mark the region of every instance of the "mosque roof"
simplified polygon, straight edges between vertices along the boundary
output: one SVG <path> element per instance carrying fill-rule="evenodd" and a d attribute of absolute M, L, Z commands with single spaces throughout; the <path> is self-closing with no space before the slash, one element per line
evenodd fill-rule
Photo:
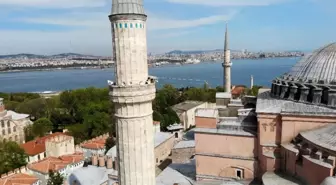
<path fill-rule="evenodd" d="M 88 165 L 90 166 L 80 168 L 76 170 L 69 176 L 67 180 L 69 184 L 72 184 L 75 180 L 79 182 L 79 184 L 84 185 L 98 185 L 103 184 L 106 182 L 108 182 L 109 178 L 108 179 L 109 174 L 116 175 L 119 173 L 116 170 L 112 169 L 108 169 L 105 167 L 100 167 L 94 166 Z"/>
<path fill-rule="evenodd" d="M 303 57 L 298 63 L 293 66 L 289 72 L 273 80 L 272 87 L 272 95 L 277 98 L 284 99 L 296 102 L 298 101 L 303 102 L 310 104 L 332 108 L 336 109 L 336 43 L 332 43 L 325 46 L 321 48 L 316 50 L 310 55 Z"/>
<path fill-rule="evenodd" d="M 175 183 L 177 183 L 180 185 L 191 185 L 194 183 L 193 180 L 186 176 L 182 174 L 173 168 L 172 168 L 169 166 L 163 170 L 156 178 L 156 184 L 159 185 L 171 185 Z"/>
<path fill-rule="evenodd" d="M 295 177 L 285 175 L 285 174 L 269 172 L 266 172 L 262 177 L 262 181 L 264 185 L 303 185 L 306 183 L 301 182 L 297 179 L 293 178 Z"/>
<path fill-rule="evenodd" d="M 288 76 L 297 80 L 306 81 L 311 80 L 316 83 L 320 82 L 324 84 L 329 84 L 336 81 L 336 43 L 332 43 L 314 51 L 311 55 L 305 57 L 300 61 L 289 71 Z"/>
<path fill-rule="evenodd" d="M 145 14 L 143 4 L 143 0 L 113 0 L 112 3 L 112 8 L 111 13 L 112 15 L 123 14 Z"/>
<path fill-rule="evenodd" d="M 270 90 L 266 91 L 265 90 L 261 90 L 259 94 L 257 99 L 256 112 L 259 113 L 274 113 L 302 115 L 313 116 L 336 116 L 336 110 L 334 109 L 318 105 L 311 104 L 302 102 L 292 101 L 271 96 L 271 92 Z"/>
<path fill-rule="evenodd" d="M 329 150 L 336 151 L 336 124 L 327 124 L 329 125 L 325 126 L 312 130 L 300 133 L 301 137 L 302 137 L 308 141 L 322 148 Z"/>
<path fill-rule="evenodd" d="M 336 178 L 334 177 L 329 177 L 325 178 L 323 182 L 322 181 L 321 185 L 336 185 Z"/>

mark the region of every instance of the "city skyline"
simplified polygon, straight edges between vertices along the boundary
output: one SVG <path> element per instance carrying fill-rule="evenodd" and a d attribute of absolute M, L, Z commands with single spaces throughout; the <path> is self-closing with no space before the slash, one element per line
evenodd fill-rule
<path fill-rule="evenodd" d="M 223 48 L 225 22 L 229 22 L 230 30 L 230 43 L 232 49 L 246 49 L 252 51 L 258 51 L 311 50 L 336 40 L 336 36 L 333 34 L 336 30 L 335 20 L 331 20 L 335 14 L 332 10 L 336 3 L 331 0 L 241 0 L 237 1 L 223 0 L 210 0 L 206 1 L 196 0 L 144 0 L 146 11 L 149 17 L 147 30 L 148 34 L 148 51 L 154 53 L 162 53 L 174 50 L 207 50 Z M 111 52 L 111 31 L 106 14 L 110 12 L 111 0 L 78 0 L 74 2 L 69 2 L 62 0 L 50 2 L 43 0 L 24 1 L 20 0 L 0 0 L 1 19 L 0 23 L 0 54 L 32 53 L 37 54 L 53 54 L 70 52 L 96 55 L 109 56 Z"/>

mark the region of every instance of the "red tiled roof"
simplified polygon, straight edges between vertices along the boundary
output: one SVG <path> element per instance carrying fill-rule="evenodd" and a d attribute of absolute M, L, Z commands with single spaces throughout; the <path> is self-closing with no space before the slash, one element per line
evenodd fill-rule
<path fill-rule="evenodd" d="M 237 86 L 233 89 L 232 89 L 231 93 L 233 94 L 231 95 L 239 95 L 243 93 L 245 89 L 245 87 L 241 86 Z"/>
<path fill-rule="evenodd" d="M 32 141 L 27 142 L 23 144 L 21 144 L 21 146 L 25 151 L 26 154 L 30 156 L 32 156 L 45 152 L 46 148 L 45 147 L 45 141 L 50 138 L 61 135 L 67 136 L 67 134 L 58 132 L 59 133 L 54 133 L 37 139 Z"/>
<path fill-rule="evenodd" d="M 83 157 L 82 153 L 76 153 L 74 154 L 61 156 L 57 158 L 58 157 L 48 157 L 38 162 L 28 165 L 28 168 L 35 171 L 46 174 L 50 171 L 48 170 L 56 171 L 60 170 L 66 167 L 67 165 L 80 162 L 80 161 L 84 160 L 84 155 Z"/>
<path fill-rule="evenodd" d="M 102 138 L 98 139 L 95 139 L 81 145 L 82 148 L 91 149 L 95 150 L 102 149 L 105 147 L 106 139 L 107 138 Z"/>
<path fill-rule="evenodd" d="M 69 162 L 69 164 L 73 163 L 77 163 L 83 160 L 84 158 L 83 153 L 73 153 L 75 154 L 64 155 L 59 157 L 60 159 L 64 161 Z"/>
<path fill-rule="evenodd" d="M 38 181 L 38 178 L 35 177 L 30 175 L 20 173 L 18 174 L 11 175 L 5 178 L 0 179 L 0 185 L 31 185 Z"/>

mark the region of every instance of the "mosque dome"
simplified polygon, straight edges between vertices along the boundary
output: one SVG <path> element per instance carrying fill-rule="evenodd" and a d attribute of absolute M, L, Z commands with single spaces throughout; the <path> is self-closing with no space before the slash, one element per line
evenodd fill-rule
<path fill-rule="evenodd" d="M 324 179 L 324 181 L 319 185 L 336 185 L 336 179 L 334 177 L 330 177 L 330 176 Z"/>
<path fill-rule="evenodd" d="M 301 80 L 302 81 L 307 81 L 311 80 L 311 81 L 316 83 L 321 82 L 319 83 L 329 84 L 332 82 L 336 82 L 336 43 L 332 43 L 315 51 L 309 56 L 305 57 L 296 64 L 290 71 L 287 75 L 292 78 Z"/>
<path fill-rule="evenodd" d="M 332 43 L 314 51 L 312 54 L 304 57 L 296 64 L 292 68 L 289 72 L 273 80 L 272 87 L 272 95 L 278 98 L 296 101 L 318 105 L 329 106 L 327 107 L 336 108 L 336 43 Z"/>

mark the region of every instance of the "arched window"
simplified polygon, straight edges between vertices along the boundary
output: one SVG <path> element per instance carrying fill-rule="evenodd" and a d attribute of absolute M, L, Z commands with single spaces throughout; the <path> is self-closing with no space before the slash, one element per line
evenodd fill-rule
<path fill-rule="evenodd" d="M 138 24 L 136 22 L 136 28 L 138 28 Z"/>
<path fill-rule="evenodd" d="M 8 134 L 11 134 L 11 128 L 8 128 Z"/>
<path fill-rule="evenodd" d="M 13 127 L 13 132 L 16 132 L 16 126 Z"/>
<path fill-rule="evenodd" d="M 128 26 L 126 22 L 124 25 L 126 29 L 127 27 Z"/>
<path fill-rule="evenodd" d="M 122 23 L 120 23 L 119 26 L 119 28 L 122 28 Z"/>
<path fill-rule="evenodd" d="M 130 24 L 130 28 L 133 28 L 133 24 L 131 22 Z"/>
<path fill-rule="evenodd" d="M 4 120 L 1 120 L 1 127 L 4 128 L 5 127 Z"/>
<path fill-rule="evenodd" d="M 10 127 L 10 121 L 7 121 L 7 127 Z"/>
<path fill-rule="evenodd" d="M 4 128 L 2 131 L 2 135 L 6 135 Z"/>
<path fill-rule="evenodd" d="M 175 138 L 178 138 L 178 133 L 176 131 L 175 136 Z"/>
<path fill-rule="evenodd" d="M 16 141 L 18 142 L 18 136 L 16 134 L 14 138 L 15 140 Z"/>

